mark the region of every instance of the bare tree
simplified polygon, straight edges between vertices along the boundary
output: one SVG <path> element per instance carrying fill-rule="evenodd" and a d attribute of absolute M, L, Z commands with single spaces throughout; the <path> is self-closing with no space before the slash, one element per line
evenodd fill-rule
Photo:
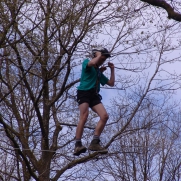
<path fill-rule="evenodd" d="M 166 174 L 163 170 L 168 159 L 171 169 L 166 169 L 173 174 L 171 178 L 175 178 L 179 171 L 180 161 L 173 167 L 174 158 L 165 157 L 165 151 L 160 154 L 158 145 L 162 139 L 153 130 L 163 124 L 161 118 L 167 117 L 162 107 L 166 110 L 168 101 L 173 92 L 180 88 L 180 76 L 176 73 L 167 71 L 165 65 L 180 61 L 180 54 L 170 58 L 167 54 L 177 50 L 180 46 L 180 39 L 172 43 L 173 36 L 179 35 L 180 25 L 175 22 L 169 22 L 168 20 L 160 21 L 160 15 L 156 15 L 156 11 L 151 11 L 142 3 L 130 1 L 98 0 L 84 0 L 60 1 L 56 0 L 38 1 L 40 0 L 15 1 L 1 1 L 0 6 L 2 15 L 1 20 L 1 54 L 0 101 L 1 115 L 0 119 L 1 139 L 1 152 L 3 156 L 1 163 L 1 180 L 55 180 L 106 180 L 107 175 L 112 178 L 127 180 L 143 178 L 145 180 L 151 178 L 152 174 L 150 170 L 154 164 L 155 155 L 159 155 L 162 161 L 159 162 L 160 176 Z M 75 100 L 76 88 L 80 76 L 81 62 L 85 56 L 89 57 L 89 49 L 100 44 L 104 45 L 111 50 L 117 71 L 117 82 L 116 89 L 119 95 L 110 109 L 111 120 L 107 125 L 103 137 L 103 141 L 110 150 L 109 155 L 101 156 L 97 153 L 88 152 L 76 159 L 72 154 L 74 143 L 75 130 L 78 118 L 78 108 Z M 84 143 L 88 145 L 97 120 L 96 114 L 91 113 L 85 128 L 83 139 Z M 174 138 L 168 144 L 162 140 L 167 149 L 167 153 L 174 153 L 173 142 L 178 139 Z M 167 93 L 162 105 L 154 100 Z M 154 113 L 157 107 L 153 105 L 160 105 L 158 111 Z M 155 148 L 150 151 L 150 143 Z M 111 166 L 113 162 L 120 165 Z M 124 149 L 124 145 L 131 147 Z M 151 68 L 150 74 L 146 71 Z M 116 173 L 111 171 L 116 168 Z M 124 90 L 123 94 L 118 91 Z M 165 147 L 161 147 L 163 152 Z M 156 143 L 152 142 L 156 139 Z M 152 98 L 157 95 L 155 99 Z"/>
<path fill-rule="evenodd" d="M 180 164 L 180 158 L 178 158 L 180 154 L 178 151 L 180 146 L 179 142 L 180 138 L 180 118 L 178 117 L 179 113 L 179 104 L 177 103 L 170 104 L 170 100 L 167 95 L 166 95 L 160 103 L 160 97 L 154 98 L 148 97 L 143 103 L 147 105 L 142 105 L 132 121 L 129 125 L 126 130 L 123 131 L 119 139 L 116 139 L 111 147 L 111 157 L 108 159 L 104 159 L 104 171 L 102 172 L 109 174 L 115 180 L 148 180 L 152 181 L 157 180 L 179 180 Z M 129 109 L 120 105 L 119 100 L 115 100 L 116 106 L 112 112 L 122 110 L 120 113 L 122 121 L 126 119 L 127 112 Z M 122 128 L 122 126 L 119 127 L 119 121 L 117 124 L 117 130 Z M 116 128 L 113 125 L 114 132 Z"/>

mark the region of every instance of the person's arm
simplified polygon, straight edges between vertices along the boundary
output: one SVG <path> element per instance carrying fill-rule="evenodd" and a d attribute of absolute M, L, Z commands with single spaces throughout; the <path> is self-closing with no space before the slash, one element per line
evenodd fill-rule
<path fill-rule="evenodd" d="M 90 67 L 92 66 L 97 67 L 99 61 L 100 61 L 102 54 L 101 52 L 96 52 L 96 57 L 95 57 L 90 61 L 89 61 L 87 66 Z"/>
<path fill-rule="evenodd" d="M 111 73 L 110 78 L 107 83 L 107 85 L 111 86 L 112 88 L 114 86 L 115 82 L 115 75 L 114 68 L 114 64 L 109 62 L 108 65 L 109 68 L 110 66 Z"/>

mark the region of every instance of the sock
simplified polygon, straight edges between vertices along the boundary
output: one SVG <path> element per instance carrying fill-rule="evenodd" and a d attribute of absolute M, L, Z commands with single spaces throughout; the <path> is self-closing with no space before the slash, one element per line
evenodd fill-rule
<path fill-rule="evenodd" d="M 76 142 L 81 142 L 81 139 L 75 139 Z"/>
<path fill-rule="evenodd" d="M 82 146 L 82 144 L 81 139 L 75 139 L 75 146 L 77 147 L 78 146 Z"/>
<path fill-rule="evenodd" d="M 99 140 L 100 138 L 100 136 L 96 135 L 94 135 L 93 137 L 93 141 L 94 139 Z"/>

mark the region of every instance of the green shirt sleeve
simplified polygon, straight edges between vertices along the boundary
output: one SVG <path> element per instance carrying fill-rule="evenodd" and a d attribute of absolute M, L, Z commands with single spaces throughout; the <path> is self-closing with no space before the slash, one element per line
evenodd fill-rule
<path fill-rule="evenodd" d="M 89 61 L 89 59 L 85 59 L 82 65 L 82 69 L 84 69 L 85 70 L 91 68 L 87 66 Z"/>
<path fill-rule="evenodd" d="M 100 82 L 103 87 L 105 84 L 107 84 L 107 83 L 109 79 L 102 73 L 101 72 Z"/>

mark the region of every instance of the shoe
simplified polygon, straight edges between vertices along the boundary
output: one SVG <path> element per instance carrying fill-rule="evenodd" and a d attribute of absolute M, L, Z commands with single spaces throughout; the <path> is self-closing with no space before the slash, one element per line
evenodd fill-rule
<path fill-rule="evenodd" d="M 82 143 L 80 142 L 76 142 L 75 145 L 74 151 L 73 155 L 78 156 L 82 153 L 85 153 L 87 149 L 86 147 L 82 146 Z"/>
<path fill-rule="evenodd" d="M 102 154 L 107 154 L 108 152 L 109 151 L 105 148 L 100 146 L 99 142 L 101 141 L 98 139 L 93 139 L 89 147 L 87 148 L 92 151 L 96 151 Z"/>

